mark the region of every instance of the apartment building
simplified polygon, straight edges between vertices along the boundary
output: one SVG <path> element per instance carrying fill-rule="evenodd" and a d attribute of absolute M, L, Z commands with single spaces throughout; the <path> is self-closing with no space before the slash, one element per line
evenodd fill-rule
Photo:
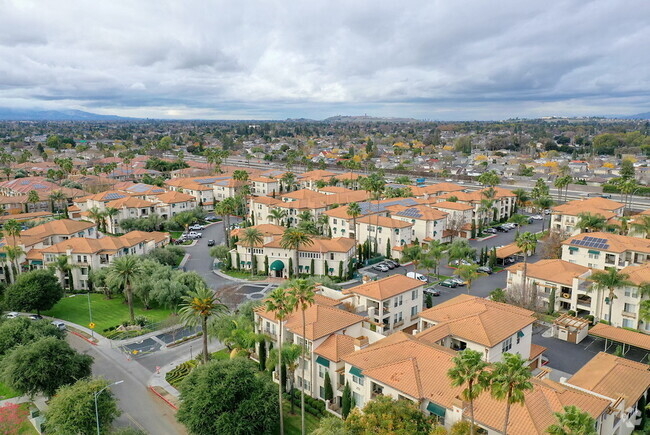
<path fill-rule="evenodd" d="M 490 363 L 500 361 L 504 352 L 520 355 L 530 362 L 530 367 L 535 368 L 541 364 L 541 355 L 545 348 L 532 344 L 532 325 L 535 321 L 534 312 L 511 305 L 469 295 L 460 295 L 452 299 L 437 305 L 420 313 L 417 338 L 425 343 L 438 345 L 458 351 L 468 348 L 480 352 L 484 357 L 485 361 Z"/>
<path fill-rule="evenodd" d="M 407 208 L 391 215 L 394 219 L 401 220 L 412 224 L 412 238 L 422 242 L 426 242 L 437 241 L 442 242 L 445 235 L 447 219 L 449 215 L 448 213 L 435 209 L 425 205 L 420 205 L 413 207 Z"/>
<path fill-rule="evenodd" d="M 379 252 L 390 257 L 399 256 L 398 252 L 394 252 L 394 248 L 405 246 L 411 244 L 413 240 L 413 230 L 414 224 L 408 221 L 381 216 L 377 214 L 361 217 L 356 219 L 356 236 L 357 242 L 362 244 L 368 242 Z"/>
<path fill-rule="evenodd" d="M 215 202 L 214 191 L 214 185 L 217 181 L 230 180 L 232 176 L 226 175 L 221 175 L 217 176 L 200 177 L 184 178 L 174 178 L 165 181 L 165 184 L 169 190 L 186 193 L 193 196 L 196 200 L 198 205 L 208 210 L 213 210 Z"/>
<path fill-rule="evenodd" d="M 600 197 L 594 197 L 585 199 L 570 201 L 564 204 L 553 207 L 551 221 L 550 225 L 552 229 L 571 235 L 579 234 L 581 230 L 575 226 L 579 220 L 579 214 L 584 213 L 589 213 L 593 215 L 599 215 L 609 222 L 614 222 L 619 218 L 623 216 L 623 212 L 625 207 L 623 203 Z"/>
<path fill-rule="evenodd" d="M 628 266 L 641 265 L 647 262 L 650 258 L 650 240 L 604 232 L 594 232 L 575 235 L 563 242 L 562 249 L 562 259 L 570 262 L 594 269 L 603 270 L 608 267 L 614 267 L 622 269 Z"/>
<path fill-rule="evenodd" d="M 650 322 L 645 322 L 640 318 L 639 313 L 642 301 L 648 298 L 650 295 L 643 295 L 639 288 L 650 283 L 650 263 L 643 263 L 645 264 L 629 266 L 620 271 L 628 276 L 627 280 L 631 282 L 633 285 L 615 289 L 616 297 L 613 301 L 611 325 L 621 327 L 638 329 L 639 331 L 650 334 Z M 602 315 L 596 316 L 608 320 L 609 300 L 608 295 L 609 291 L 603 291 L 600 296 L 603 301 L 602 305 Z M 593 295 L 598 295 L 595 291 Z"/>
<path fill-rule="evenodd" d="M 516 202 L 516 196 L 511 190 L 498 187 L 494 187 L 491 191 L 489 188 L 470 192 L 458 191 L 444 193 L 437 196 L 440 200 L 440 202 L 452 199 L 456 202 L 473 206 L 473 218 L 478 226 L 481 221 L 484 222 L 498 221 L 503 219 L 507 219 L 514 213 Z M 491 210 L 482 210 L 482 201 L 486 199 L 490 199 L 490 191 L 494 194 L 491 198 L 493 204 Z"/>
<path fill-rule="evenodd" d="M 424 296 L 424 282 L 398 274 L 375 281 L 369 281 L 357 286 L 343 290 L 342 294 L 352 296 L 347 300 L 355 306 L 358 313 L 362 313 L 366 317 L 374 322 L 376 331 L 385 335 L 411 327 L 418 323 L 418 315 L 422 312 Z"/>

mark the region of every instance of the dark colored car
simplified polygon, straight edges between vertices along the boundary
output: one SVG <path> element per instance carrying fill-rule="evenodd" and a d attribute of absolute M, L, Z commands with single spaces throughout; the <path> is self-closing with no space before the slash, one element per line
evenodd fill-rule
<path fill-rule="evenodd" d="M 440 291 L 436 289 L 433 287 L 429 287 L 424 290 L 424 292 L 430 294 L 435 297 L 441 296 L 440 295 Z"/>
<path fill-rule="evenodd" d="M 456 288 L 458 285 L 456 282 L 449 279 L 445 280 L 444 280 L 439 283 L 440 286 L 448 287 L 452 288 Z"/>
<path fill-rule="evenodd" d="M 395 268 L 395 266 L 392 262 L 386 261 L 384 261 L 380 263 L 386 266 L 391 270 Z"/>
<path fill-rule="evenodd" d="M 387 259 L 383 261 L 388 264 L 392 264 L 395 267 L 400 267 L 401 265 L 397 262 L 393 260 L 392 260 Z"/>
<path fill-rule="evenodd" d="M 493 269 L 488 266 L 482 266 L 478 268 L 477 267 L 477 271 L 482 273 L 491 274 L 493 273 Z"/>
<path fill-rule="evenodd" d="M 497 232 L 498 231 L 494 228 L 487 228 L 483 230 L 485 233 L 496 234 Z"/>
<path fill-rule="evenodd" d="M 508 232 L 509 230 L 509 229 L 502 226 L 498 226 L 494 228 L 499 232 Z"/>
<path fill-rule="evenodd" d="M 41 320 L 44 318 L 41 315 L 37 314 L 32 314 L 27 317 L 31 320 Z"/>
<path fill-rule="evenodd" d="M 215 240 L 208 240 L 207 245 L 209 247 L 214 246 L 215 244 Z"/>

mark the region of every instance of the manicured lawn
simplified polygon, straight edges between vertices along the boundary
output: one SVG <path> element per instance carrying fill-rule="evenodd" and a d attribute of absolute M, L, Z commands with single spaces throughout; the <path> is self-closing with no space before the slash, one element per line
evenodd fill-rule
<path fill-rule="evenodd" d="M 267 279 L 269 277 L 265 276 L 253 275 L 252 278 L 250 272 L 234 270 L 223 270 L 222 268 L 221 272 L 225 274 L 234 278 L 247 280 L 254 281 L 258 281 Z"/>
<path fill-rule="evenodd" d="M 100 334 L 107 328 L 120 325 L 124 320 L 129 320 L 129 311 L 123 296 L 115 296 L 111 299 L 106 299 L 104 295 L 93 293 L 91 297 L 92 318 L 95 325 L 95 330 Z M 41 314 L 69 321 L 87 327 L 89 323 L 88 299 L 86 294 L 65 297 L 50 310 Z M 169 317 L 171 311 L 165 308 L 156 308 L 149 310 L 145 310 L 140 302 L 136 300 L 134 308 L 136 316 L 141 315 L 146 316 L 150 321 L 155 323 L 160 322 Z"/>
<path fill-rule="evenodd" d="M 291 406 L 288 400 L 285 400 L 283 404 L 284 412 L 284 427 L 286 435 L 301 434 L 301 414 L 299 405 L 294 407 L 295 414 L 290 413 Z M 318 427 L 320 419 L 307 412 L 305 412 L 305 417 L 306 433 L 310 433 Z M 279 433 L 279 427 L 276 432 Z"/>
<path fill-rule="evenodd" d="M 20 394 L 9 387 L 2 383 L 0 383 L 0 400 L 9 399 L 9 398 L 18 397 Z"/>
<path fill-rule="evenodd" d="M 171 231 L 170 233 L 170 237 L 173 239 L 177 239 L 181 236 L 183 232 L 181 231 Z"/>
<path fill-rule="evenodd" d="M 230 359 L 230 353 L 227 348 L 219 351 L 215 352 L 210 355 L 210 359 L 213 360 L 225 360 Z"/>
<path fill-rule="evenodd" d="M 20 427 L 18 434 L 21 435 L 38 435 L 38 433 L 31 423 L 30 423 L 28 418 L 26 418 Z M 24 403 L 20 405 L 20 409 L 25 411 L 25 412 L 29 413 L 30 405 L 29 403 Z"/>

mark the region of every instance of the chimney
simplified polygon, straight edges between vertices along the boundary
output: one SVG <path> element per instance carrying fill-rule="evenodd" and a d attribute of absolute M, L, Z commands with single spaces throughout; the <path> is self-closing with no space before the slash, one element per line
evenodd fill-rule
<path fill-rule="evenodd" d="M 355 338 L 354 343 L 354 347 L 355 351 L 361 350 L 362 349 L 368 346 L 369 342 L 368 337 L 364 336 L 360 336 Z"/>

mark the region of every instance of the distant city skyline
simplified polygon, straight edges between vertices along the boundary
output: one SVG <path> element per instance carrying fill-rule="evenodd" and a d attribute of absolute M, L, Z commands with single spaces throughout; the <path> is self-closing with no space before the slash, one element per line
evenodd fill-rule
<path fill-rule="evenodd" d="M 646 56 L 650 38 L 650 3 L 641 0 L 555 1 L 450 2 L 446 1 L 376 2 L 371 1 L 249 2 L 194 0 L 183 1 L 95 2 L 64 0 L 54 4 L 36 0 L 11 0 L 0 3 L 0 107 L 55 110 L 77 109 L 100 114 L 159 119 L 271 119 L 302 118 L 321 119 L 338 115 L 361 115 L 449 121 L 576 116 L 630 115 L 650 111 L 650 56 Z"/>

